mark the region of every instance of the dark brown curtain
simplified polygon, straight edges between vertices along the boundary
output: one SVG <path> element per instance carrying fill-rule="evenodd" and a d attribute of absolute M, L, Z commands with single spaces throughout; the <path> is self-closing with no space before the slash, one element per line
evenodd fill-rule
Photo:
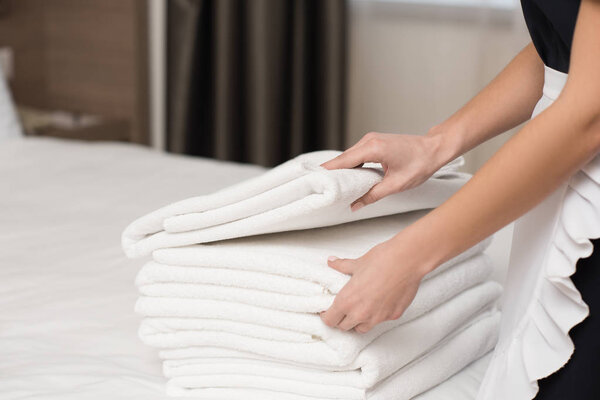
<path fill-rule="evenodd" d="M 167 122 L 168 147 L 169 151 L 273 166 L 301 153 L 321 149 L 338 149 L 343 147 L 344 123 L 347 4 L 345 0 L 172 0 L 168 3 Z"/>

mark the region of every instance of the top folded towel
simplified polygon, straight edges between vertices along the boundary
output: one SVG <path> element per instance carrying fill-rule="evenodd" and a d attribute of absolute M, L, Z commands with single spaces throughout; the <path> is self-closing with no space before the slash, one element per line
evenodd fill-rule
<path fill-rule="evenodd" d="M 374 204 L 354 212 L 350 211 L 350 204 L 383 179 L 383 169 L 377 164 L 366 164 L 362 168 L 333 170 L 326 170 L 319 165 L 341 153 L 334 151 L 320 151 L 301 155 L 255 178 L 245 181 L 209 195 L 195 197 L 171 204 L 139 218 L 126 228 L 122 236 L 122 246 L 128 257 L 133 258 L 147 255 L 159 248 L 176 247 L 254 235 L 335 225 L 352 221 L 436 207 L 453 194 L 469 179 L 470 175 L 455 171 L 463 162 L 461 157 L 443 167 L 428 180 L 418 187 L 387 197 Z"/>

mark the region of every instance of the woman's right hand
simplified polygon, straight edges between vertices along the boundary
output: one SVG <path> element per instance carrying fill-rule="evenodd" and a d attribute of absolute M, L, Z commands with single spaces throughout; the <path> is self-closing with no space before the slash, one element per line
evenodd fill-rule
<path fill-rule="evenodd" d="M 386 196 L 412 188 L 419 185 L 428 179 L 436 171 L 450 160 L 442 155 L 449 152 L 443 150 L 440 135 L 413 135 L 380 133 L 372 132 L 365 135 L 353 146 L 335 158 L 321 165 L 327 169 L 341 169 L 358 167 L 367 162 L 381 163 L 385 174 L 383 180 L 374 186 L 364 195 L 351 204 L 351 208 L 353 212 Z"/>

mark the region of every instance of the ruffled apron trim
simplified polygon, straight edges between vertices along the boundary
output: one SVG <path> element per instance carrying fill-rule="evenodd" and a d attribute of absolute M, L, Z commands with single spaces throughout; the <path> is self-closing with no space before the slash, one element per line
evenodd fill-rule
<path fill-rule="evenodd" d="M 600 238 L 600 156 L 596 156 L 592 161 L 570 178 L 564 190 L 563 199 L 549 247 L 543 266 L 544 276 L 538 279 L 533 298 L 513 334 L 513 339 L 507 342 L 503 348 L 498 347 L 495 352 L 488 371 L 479 392 L 478 399 L 505 399 L 518 400 L 533 399 L 538 391 L 538 380 L 553 374 L 567 363 L 574 351 L 574 345 L 569 335 L 569 331 L 589 315 L 589 310 L 570 277 L 575 273 L 578 260 L 590 256 L 594 250 L 590 239 Z M 500 357 L 503 362 L 493 362 Z"/>

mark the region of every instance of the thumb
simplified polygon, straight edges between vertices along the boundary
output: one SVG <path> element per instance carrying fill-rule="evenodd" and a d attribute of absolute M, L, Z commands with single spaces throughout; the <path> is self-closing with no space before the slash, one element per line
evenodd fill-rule
<path fill-rule="evenodd" d="M 351 208 L 352 211 L 357 211 L 366 205 L 371 204 L 394 192 L 389 184 L 383 181 L 372 187 L 369 191 L 356 201 L 352 203 Z"/>
<path fill-rule="evenodd" d="M 327 261 L 329 266 L 334 269 L 340 272 L 348 275 L 352 275 L 356 269 L 355 260 L 351 259 L 344 259 L 338 258 L 334 256 L 330 256 Z"/>

